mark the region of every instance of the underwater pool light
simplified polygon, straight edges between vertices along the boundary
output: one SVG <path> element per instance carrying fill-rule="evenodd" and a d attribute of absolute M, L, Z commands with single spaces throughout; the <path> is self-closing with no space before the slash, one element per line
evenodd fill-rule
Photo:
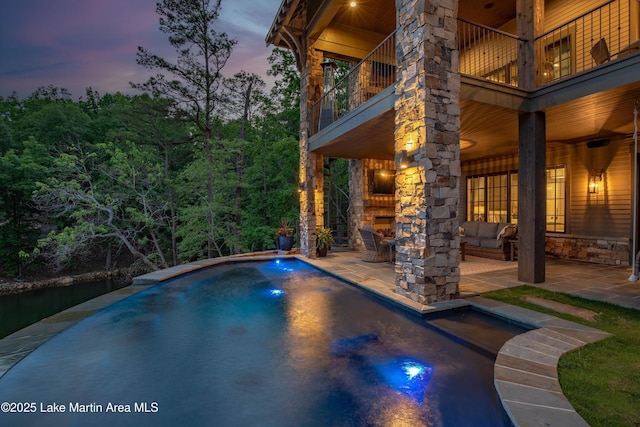
<path fill-rule="evenodd" d="M 412 362 L 407 362 L 403 367 L 404 372 L 407 376 L 408 380 L 411 380 L 417 376 L 423 374 L 425 370 L 423 366 L 417 365 Z"/>
<path fill-rule="evenodd" d="M 412 398 L 419 403 L 423 402 L 427 386 L 431 380 L 433 368 L 427 364 L 415 359 L 409 358 L 400 358 L 376 364 L 376 368 L 386 383 L 395 390 Z"/>
<path fill-rule="evenodd" d="M 294 268 L 291 267 L 294 265 L 292 262 L 288 262 L 279 258 L 274 260 L 270 267 L 271 268 L 275 269 L 277 271 L 283 271 L 287 272 L 294 271 Z"/>
<path fill-rule="evenodd" d="M 270 289 L 268 293 L 272 296 L 280 296 L 284 295 L 284 291 L 280 289 L 274 288 L 275 289 Z"/>

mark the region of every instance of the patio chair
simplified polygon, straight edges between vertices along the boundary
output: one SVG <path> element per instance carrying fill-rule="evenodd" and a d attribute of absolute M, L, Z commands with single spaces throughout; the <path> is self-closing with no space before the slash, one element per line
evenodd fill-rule
<path fill-rule="evenodd" d="M 382 235 L 378 233 L 370 226 L 366 226 L 358 229 L 361 235 L 366 249 L 363 261 L 370 262 L 385 262 L 391 260 L 391 254 L 390 252 L 391 248 L 388 242 L 385 242 Z"/>
<path fill-rule="evenodd" d="M 596 65 L 600 65 L 610 60 L 610 55 L 608 47 L 605 39 L 601 38 L 591 49 L 591 54 L 593 58 Z"/>

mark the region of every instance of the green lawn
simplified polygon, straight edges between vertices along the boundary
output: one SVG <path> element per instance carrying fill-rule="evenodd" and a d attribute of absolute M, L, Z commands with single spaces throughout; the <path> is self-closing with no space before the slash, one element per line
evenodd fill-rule
<path fill-rule="evenodd" d="M 528 286 L 486 293 L 481 296 L 502 301 L 511 304 L 550 314 L 608 332 L 614 336 L 562 356 L 559 365 L 559 378 L 563 391 L 578 413 L 592 426 L 640 426 L 640 311 L 621 307 L 607 303 L 592 301 L 561 293 L 551 292 Z M 526 302 L 524 298 L 532 296 L 542 298 L 592 310 L 598 314 L 592 322 L 570 315 L 561 313 Z"/>

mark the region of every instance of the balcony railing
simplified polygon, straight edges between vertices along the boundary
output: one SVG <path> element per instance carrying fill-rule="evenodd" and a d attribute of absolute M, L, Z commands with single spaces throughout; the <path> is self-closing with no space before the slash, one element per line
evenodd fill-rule
<path fill-rule="evenodd" d="M 311 107 L 311 136 L 335 121 L 339 119 L 366 102 L 374 96 L 395 83 L 396 79 L 395 50 L 395 33 L 393 33 L 384 40 L 367 56 L 350 70 L 347 75 L 341 78 L 329 89 L 325 91 L 322 97 Z"/>
<path fill-rule="evenodd" d="M 498 83 L 502 83 L 512 86 L 518 86 L 518 67 L 517 63 L 519 43 L 518 37 L 508 33 L 458 18 L 459 73 L 467 75 L 484 78 Z"/>
<path fill-rule="evenodd" d="M 537 70 L 536 86 L 541 86 L 590 69 L 602 64 L 640 51 L 640 33 L 636 0 L 612 0 L 585 13 L 580 16 L 545 33 L 534 40 L 534 63 Z M 352 111 L 396 82 L 395 44 L 395 34 L 391 34 L 367 56 L 331 87 L 325 87 L 323 97 L 312 106 L 310 136 Z M 525 41 L 512 34 L 458 18 L 459 73 L 515 87 L 519 86 L 518 53 Z"/>
<path fill-rule="evenodd" d="M 536 38 L 534 48 L 537 57 L 535 61 L 541 68 L 537 85 L 540 86 L 593 68 L 610 60 L 616 59 L 637 51 L 638 47 L 631 43 L 631 2 L 637 0 L 612 0 L 602 5 L 589 11 L 571 21 L 557 27 Z"/>

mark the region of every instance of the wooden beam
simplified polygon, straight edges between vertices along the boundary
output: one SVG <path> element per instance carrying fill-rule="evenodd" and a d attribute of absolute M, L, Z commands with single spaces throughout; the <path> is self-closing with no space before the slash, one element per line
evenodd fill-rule
<path fill-rule="evenodd" d="M 519 159 L 518 182 L 518 233 L 519 245 L 518 268 L 518 280 L 529 283 L 539 283 L 545 281 L 545 243 L 546 185 L 546 118 L 544 112 L 525 113 L 519 113 Z"/>
<path fill-rule="evenodd" d="M 381 34 L 352 27 L 341 25 L 333 25 L 325 28 L 319 36 L 315 43 L 317 49 L 336 55 L 354 58 L 359 60 L 363 58 L 373 51 L 388 35 Z"/>
<path fill-rule="evenodd" d="M 542 53 L 536 50 L 534 41 L 536 36 L 542 34 L 544 27 L 544 0 L 516 0 L 517 26 L 517 30 L 519 39 L 518 60 L 518 78 L 520 87 L 529 90 L 534 90 L 536 86 L 536 82 L 541 83 L 541 77 L 540 60 L 542 57 Z M 535 58 L 539 59 L 537 62 Z"/>

